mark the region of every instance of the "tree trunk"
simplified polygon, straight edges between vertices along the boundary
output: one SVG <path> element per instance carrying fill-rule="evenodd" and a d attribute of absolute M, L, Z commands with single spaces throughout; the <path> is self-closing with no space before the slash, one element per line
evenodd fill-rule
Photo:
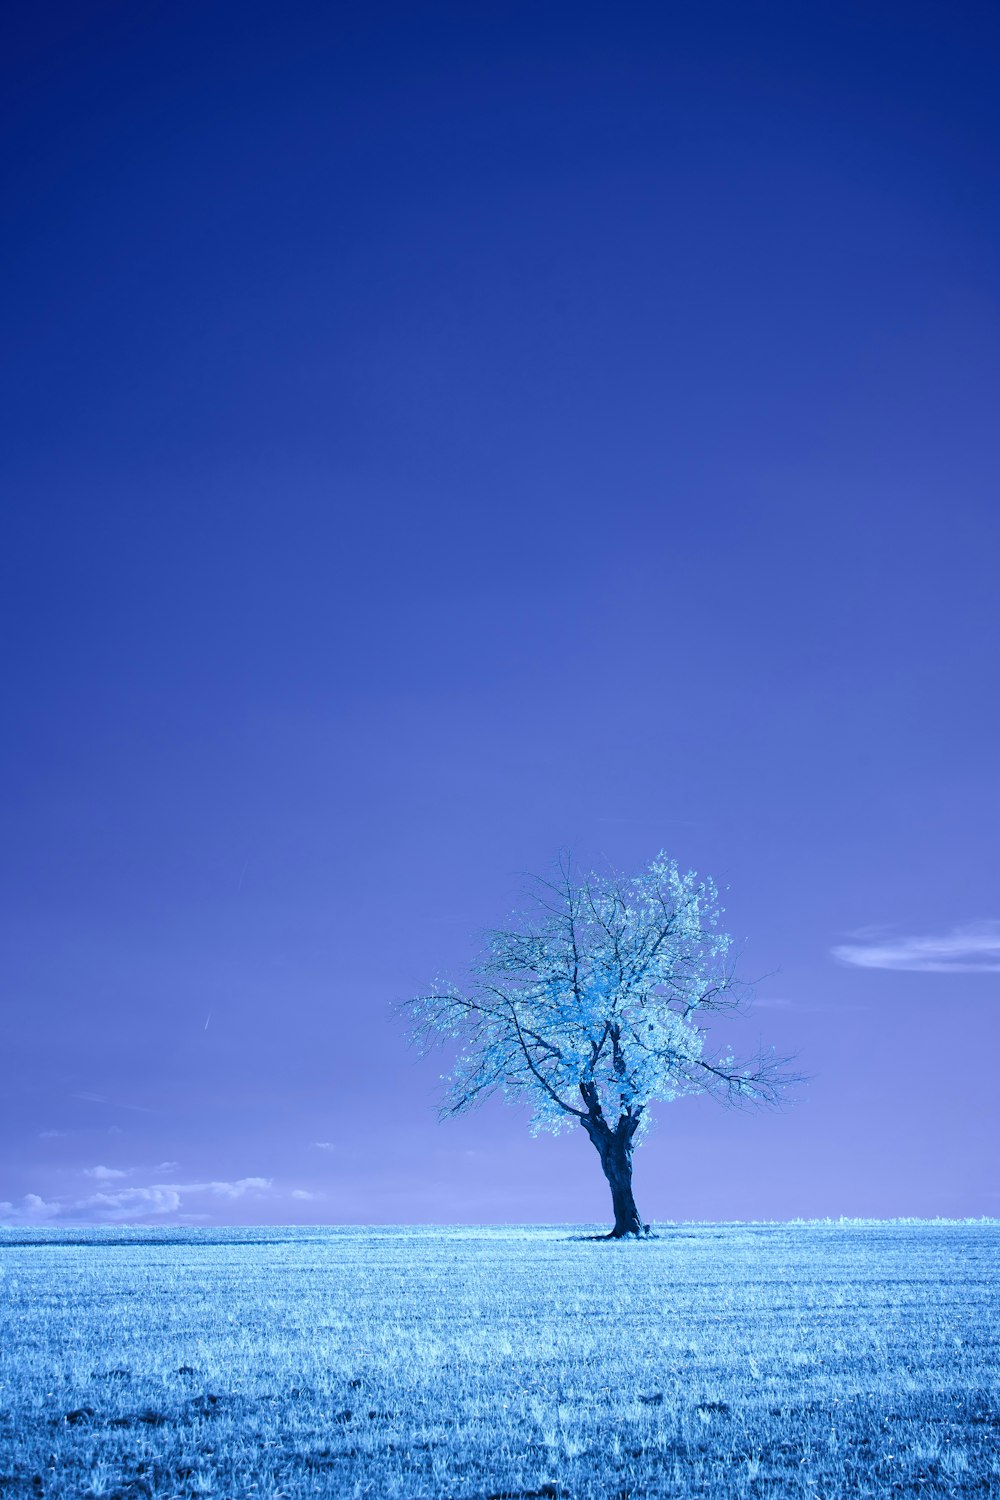
<path fill-rule="evenodd" d="M 632 1136 L 620 1128 L 612 1132 L 605 1124 L 603 1129 L 588 1132 L 599 1153 L 603 1169 L 611 1189 L 615 1222 L 609 1238 L 617 1238 L 648 1233 L 648 1226 L 643 1224 L 634 1200 L 632 1185 Z"/>

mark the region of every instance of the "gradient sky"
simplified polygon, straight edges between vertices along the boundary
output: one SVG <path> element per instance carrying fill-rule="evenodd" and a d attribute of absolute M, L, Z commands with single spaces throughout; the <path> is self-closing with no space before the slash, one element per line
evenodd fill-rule
<path fill-rule="evenodd" d="M 1000 1038 L 998 479 L 1000 40 L 994 7 L 939 4 L 298 5 L 78 3 L 20 6 L 4 44 L 4 216 L 2 907 L 1 1218 L 11 1223 L 123 1220 L 292 1223 L 605 1219 L 610 1205 L 596 1154 L 582 1133 L 532 1140 L 522 1114 L 501 1104 L 444 1126 L 433 1115 L 438 1064 L 408 1052 L 389 1003 L 463 967 L 479 933 L 515 906 L 523 877 L 570 847 L 580 863 L 639 868 L 661 849 L 718 881 L 760 1000 L 732 1037 L 795 1051 L 813 1080 L 787 1112 L 733 1114 L 704 1099 L 668 1105 L 636 1159 L 636 1199 L 647 1218 L 1000 1214 L 994 1053 Z"/>

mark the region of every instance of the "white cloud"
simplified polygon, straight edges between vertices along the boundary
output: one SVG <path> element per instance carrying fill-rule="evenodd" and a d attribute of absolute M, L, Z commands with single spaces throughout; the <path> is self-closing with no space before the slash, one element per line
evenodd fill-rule
<path fill-rule="evenodd" d="M 74 1206 L 75 1210 L 89 1212 L 101 1218 L 116 1219 L 134 1218 L 151 1214 L 173 1213 L 181 1209 L 183 1197 L 193 1194 L 210 1194 L 222 1197 L 237 1198 L 254 1191 L 265 1191 L 271 1187 L 271 1180 L 259 1177 L 249 1177 L 232 1182 L 218 1181 L 184 1184 L 164 1183 L 143 1187 L 124 1188 L 113 1192 L 100 1192 Z"/>
<path fill-rule="evenodd" d="M 181 1195 L 175 1188 L 163 1186 L 125 1188 L 113 1193 L 101 1192 L 74 1205 L 73 1210 L 87 1213 L 99 1219 L 117 1221 L 148 1215 L 176 1212 L 181 1206 Z"/>
<path fill-rule="evenodd" d="M 199 1183 L 160 1183 L 101 1190 L 81 1199 L 61 1198 L 48 1203 L 36 1194 L 26 1194 L 20 1205 L 0 1204 L 0 1212 L 12 1223 L 36 1223 L 57 1220 L 64 1222 L 117 1222 L 176 1213 L 186 1206 L 183 1200 L 190 1195 L 206 1195 L 234 1199 L 252 1193 L 264 1193 L 272 1187 L 272 1179 L 260 1177 L 247 1177 L 233 1181 L 214 1181 Z M 209 1215 L 185 1213 L 184 1218 L 203 1219 Z"/>
<path fill-rule="evenodd" d="M 0 1210 L 11 1223 L 17 1224 L 21 1223 L 28 1224 L 47 1222 L 59 1215 L 61 1205 L 57 1202 L 47 1202 L 37 1194 L 29 1193 L 22 1198 L 20 1205 L 16 1205 L 6 1202 L 0 1205 Z"/>
<path fill-rule="evenodd" d="M 39 1139 L 50 1139 L 66 1137 L 69 1132 L 62 1130 L 51 1129 L 39 1131 Z"/>
<path fill-rule="evenodd" d="M 830 952 L 839 962 L 858 967 L 904 971 L 949 973 L 1000 972 L 1000 921 L 989 920 L 953 927 L 950 932 L 939 935 L 894 937 L 869 930 L 857 935 L 863 941 L 835 946 Z"/>
<path fill-rule="evenodd" d="M 153 1169 L 158 1172 L 163 1171 L 170 1171 L 176 1169 L 179 1163 L 175 1161 L 163 1161 Z"/>
<path fill-rule="evenodd" d="M 267 1191 L 272 1185 L 272 1179 L 260 1177 L 248 1177 L 232 1182 L 218 1181 L 196 1184 L 180 1185 L 177 1190 L 183 1193 L 209 1193 L 232 1198 L 240 1197 L 251 1191 Z"/>
<path fill-rule="evenodd" d="M 48 1215 L 57 1211 L 55 1203 L 48 1203 L 38 1195 L 33 1193 L 28 1193 L 25 1197 L 23 1201 L 26 1208 L 31 1211 L 46 1215 Z"/>
<path fill-rule="evenodd" d="M 313 1147 L 324 1151 L 333 1151 L 337 1149 L 335 1143 L 324 1141 L 317 1141 L 312 1143 Z"/>
<path fill-rule="evenodd" d="M 325 1195 L 321 1192 L 308 1191 L 303 1189 L 294 1189 L 291 1193 L 291 1197 L 296 1200 L 303 1201 L 309 1201 L 322 1199 Z"/>
<path fill-rule="evenodd" d="M 84 1175 L 102 1181 L 110 1181 L 123 1178 L 130 1175 L 130 1169 L 117 1169 L 102 1165 L 98 1165 L 91 1168 L 84 1169 Z"/>

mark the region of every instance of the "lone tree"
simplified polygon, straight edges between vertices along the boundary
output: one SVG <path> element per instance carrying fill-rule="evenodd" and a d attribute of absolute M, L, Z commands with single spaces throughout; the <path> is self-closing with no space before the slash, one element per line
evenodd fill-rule
<path fill-rule="evenodd" d="M 516 915 L 511 926 L 489 932 L 464 988 L 447 985 L 401 1003 L 422 1053 L 438 1042 L 454 1039 L 461 1046 L 439 1114 L 442 1119 L 465 1112 L 498 1090 L 512 1102 L 528 1100 L 534 1105 L 533 1132 L 581 1124 L 597 1151 L 613 1197 L 613 1239 L 646 1233 L 632 1191 L 632 1153 L 649 1123 L 649 1104 L 707 1092 L 728 1103 L 776 1103 L 794 1077 L 783 1070 L 787 1061 L 762 1052 L 741 1062 L 728 1051 L 709 1053 L 705 1017 L 742 1009 L 750 993 L 729 964 L 731 937 L 718 929 L 722 910 L 714 882 L 684 873 L 662 854 L 635 877 L 575 875 L 568 858 L 561 858 L 554 879 L 535 878 L 532 910 Z"/>

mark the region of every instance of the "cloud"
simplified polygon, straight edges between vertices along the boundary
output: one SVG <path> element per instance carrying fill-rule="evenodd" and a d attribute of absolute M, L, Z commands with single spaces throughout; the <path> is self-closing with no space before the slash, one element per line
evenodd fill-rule
<path fill-rule="evenodd" d="M 118 1222 L 176 1213 L 185 1206 L 184 1199 L 191 1195 L 208 1195 L 231 1199 L 268 1191 L 272 1185 L 272 1179 L 254 1176 L 232 1181 L 213 1181 L 198 1183 L 159 1183 L 102 1190 L 81 1199 L 62 1198 L 47 1202 L 36 1194 L 27 1194 L 18 1205 L 0 1203 L 0 1211 L 9 1223 L 36 1223 L 58 1220 L 65 1222 Z M 208 1218 L 203 1214 L 185 1214 L 187 1218 Z"/>
<path fill-rule="evenodd" d="M 182 1197 L 194 1194 L 206 1194 L 235 1199 L 249 1192 L 262 1192 L 271 1188 L 271 1178 L 249 1177 L 232 1182 L 222 1181 L 183 1184 L 169 1183 L 154 1184 L 147 1187 L 131 1187 L 109 1192 L 100 1192 L 74 1205 L 75 1210 L 92 1213 L 99 1218 L 116 1219 L 134 1218 L 140 1216 L 176 1212 L 182 1207 Z"/>
<path fill-rule="evenodd" d="M 260 1177 L 247 1177 L 233 1182 L 215 1181 L 206 1183 L 182 1185 L 177 1190 L 181 1192 L 188 1193 L 207 1192 L 236 1199 L 251 1191 L 267 1191 L 272 1185 L 272 1179 Z"/>
<path fill-rule="evenodd" d="M 7 1202 L 0 1204 L 0 1210 L 10 1224 L 32 1224 L 43 1223 L 59 1216 L 61 1205 L 57 1202 L 47 1202 L 37 1194 L 29 1193 L 21 1201 L 20 1206 Z"/>
<path fill-rule="evenodd" d="M 294 1189 L 291 1193 L 291 1197 L 296 1200 L 303 1201 L 310 1201 L 323 1198 L 324 1194 L 321 1192 L 309 1191 L 302 1189 Z"/>
<path fill-rule="evenodd" d="M 870 930 L 857 934 L 863 941 L 835 946 L 830 952 L 839 962 L 857 967 L 918 972 L 960 973 L 977 972 L 1000 972 L 1000 921 L 988 920 L 954 927 L 950 932 L 940 935 L 897 937 L 881 935 Z"/>
<path fill-rule="evenodd" d="M 110 1100 L 104 1095 L 88 1091 L 73 1092 L 70 1097 L 89 1103 L 110 1105 L 111 1107 L 144 1113 L 154 1113 L 158 1112 L 147 1107 L 123 1102 L 119 1100 Z"/>
<path fill-rule="evenodd" d="M 325 1151 L 333 1151 L 337 1149 L 335 1143 L 324 1141 L 317 1141 L 312 1143 L 313 1148 Z"/>
<path fill-rule="evenodd" d="M 175 1212 L 181 1208 L 181 1194 L 176 1188 L 165 1186 L 127 1188 L 113 1193 L 101 1192 L 73 1206 L 75 1210 L 86 1212 L 98 1220 L 120 1221 L 150 1214 L 161 1214 Z"/>
<path fill-rule="evenodd" d="M 123 1178 L 130 1175 L 130 1169 L 117 1169 L 102 1165 L 98 1165 L 91 1168 L 84 1169 L 84 1175 L 102 1181 L 109 1181 Z"/>
<path fill-rule="evenodd" d="M 24 1198 L 24 1205 L 30 1211 L 47 1216 L 57 1211 L 56 1203 L 48 1203 L 37 1194 L 29 1193 Z"/>
<path fill-rule="evenodd" d="M 39 1131 L 39 1139 L 50 1139 L 66 1137 L 69 1132 L 62 1130 L 51 1129 Z"/>
<path fill-rule="evenodd" d="M 163 1161 L 153 1169 L 158 1172 L 165 1171 L 170 1171 L 176 1169 L 179 1164 L 177 1161 Z"/>

